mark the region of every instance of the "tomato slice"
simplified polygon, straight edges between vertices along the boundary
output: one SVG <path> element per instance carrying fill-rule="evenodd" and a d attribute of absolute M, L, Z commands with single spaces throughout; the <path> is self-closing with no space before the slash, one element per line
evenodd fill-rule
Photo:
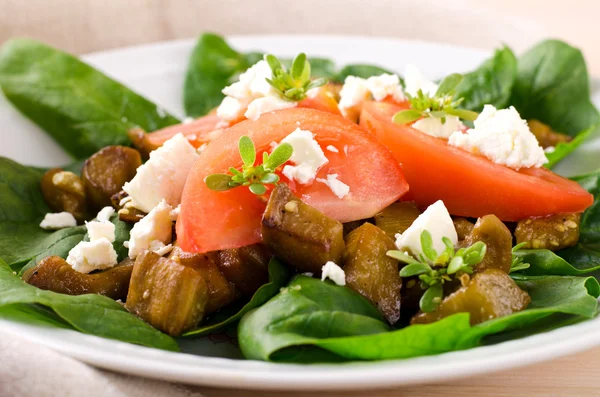
<path fill-rule="evenodd" d="M 318 94 L 312 97 L 308 97 L 298 103 L 298 107 L 314 109 L 332 113 L 337 115 L 341 115 L 336 98 L 336 88 L 332 85 L 327 85 L 319 88 Z"/>
<path fill-rule="evenodd" d="M 339 180 L 350 186 L 350 193 L 340 200 L 326 185 L 316 180 L 306 185 L 291 183 L 282 176 L 282 182 L 288 183 L 296 195 L 331 217 L 343 222 L 368 218 L 395 201 L 409 189 L 401 169 L 389 150 L 379 143 L 359 126 L 337 115 L 312 109 L 292 108 L 263 114 L 257 121 L 246 120 L 228 129 L 207 147 L 195 164 L 185 185 L 177 227 L 178 242 L 185 251 L 200 252 L 240 247 L 261 241 L 260 229 L 261 219 L 266 206 L 266 198 L 253 195 L 245 186 L 222 192 L 209 190 L 204 181 L 209 174 L 228 172 L 229 167 L 241 167 L 238 143 L 240 136 L 247 135 L 253 140 L 260 160 L 264 151 L 271 151 L 271 143 L 280 141 L 297 128 L 311 131 L 322 148 L 329 161 L 318 171 L 317 178 L 326 178 L 327 174 L 337 173 Z M 338 152 L 327 150 L 328 145 L 334 145 Z"/>
<path fill-rule="evenodd" d="M 360 120 L 360 124 L 370 131 L 385 145 L 389 148 L 400 163 L 410 187 L 410 192 L 404 197 L 408 200 L 414 200 L 420 206 L 426 207 L 438 200 L 443 200 L 450 213 L 454 215 L 470 217 L 478 217 L 488 214 L 494 214 L 504 221 L 516 221 L 524 218 L 542 216 L 559 213 L 582 212 L 593 203 L 593 197 L 577 183 L 557 175 L 544 168 L 535 168 L 516 170 L 494 163 L 488 159 L 448 145 L 445 140 L 432 137 L 408 126 L 398 125 L 392 122 L 392 117 L 400 108 L 392 104 L 369 102 L 364 105 Z"/>

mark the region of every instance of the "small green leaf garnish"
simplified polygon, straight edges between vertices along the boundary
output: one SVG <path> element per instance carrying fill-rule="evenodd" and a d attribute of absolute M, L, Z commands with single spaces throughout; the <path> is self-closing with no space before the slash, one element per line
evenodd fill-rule
<path fill-rule="evenodd" d="M 247 136 L 242 136 L 239 141 L 238 146 L 239 153 L 243 163 L 241 171 L 233 167 L 229 167 L 230 174 L 212 174 L 206 177 L 205 182 L 208 188 L 215 191 L 225 191 L 240 186 L 247 186 L 251 192 L 257 195 L 262 195 L 266 193 L 267 189 L 266 185 L 274 185 L 278 183 L 280 179 L 275 172 L 278 168 L 290 159 L 293 152 L 292 146 L 287 143 L 283 143 L 277 146 L 270 155 L 266 152 L 263 153 L 263 164 L 255 166 L 256 158 L 256 151 L 255 146 L 251 139 Z"/>
<path fill-rule="evenodd" d="M 473 266 L 480 263 L 485 256 L 487 249 L 486 244 L 480 241 L 466 248 L 455 249 L 450 239 L 443 237 L 442 241 L 446 248 L 439 255 L 433 247 L 433 240 L 430 231 L 424 230 L 420 236 L 421 249 L 422 253 L 417 259 L 407 253 L 397 250 L 388 251 L 386 255 L 407 264 L 400 271 L 400 277 L 406 278 L 418 276 L 421 288 L 426 291 L 420 301 L 420 307 L 423 312 L 429 312 L 435 310 L 443 297 L 443 284 L 458 278 L 464 274 L 473 274 Z"/>
<path fill-rule="evenodd" d="M 524 242 L 514 246 L 512 249 L 512 254 L 513 252 L 511 267 L 509 273 L 518 272 L 518 271 L 528 269 L 531 265 L 528 263 L 523 262 L 523 258 L 514 254 L 527 244 L 528 243 Z"/>
<path fill-rule="evenodd" d="M 295 102 L 300 101 L 306 98 L 308 90 L 327 84 L 327 79 L 320 78 L 320 79 L 311 80 L 311 68 L 310 63 L 303 52 L 294 58 L 290 71 L 288 72 L 285 67 L 278 58 L 271 54 L 264 56 L 271 69 L 273 77 L 272 79 L 267 79 L 268 83 L 275 89 L 282 99 Z"/>
<path fill-rule="evenodd" d="M 463 79 L 463 75 L 455 73 L 447 76 L 441 81 L 435 95 L 426 94 L 421 90 L 418 91 L 416 96 L 406 95 L 411 106 L 411 109 L 401 111 L 396 113 L 393 118 L 393 122 L 397 124 L 407 124 L 415 121 L 421 118 L 434 117 L 441 119 L 442 123 L 445 123 L 447 115 L 457 116 L 462 119 L 472 121 L 476 119 L 478 115 L 476 112 L 457 108 L 465 98 L 455 99 L 456 89 Z"/>

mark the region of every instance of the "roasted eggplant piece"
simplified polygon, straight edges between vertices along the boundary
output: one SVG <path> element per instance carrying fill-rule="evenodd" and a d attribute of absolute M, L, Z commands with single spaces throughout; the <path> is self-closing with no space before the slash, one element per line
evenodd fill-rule
<path fill-rule="evenodd" d="M 461 241 L 465 239 L 472 231 L 474 227 L 474 224 L 465 218 L 459 218 L 461 217 L 457 218 L 454 218 L 453 221 L 454 226 L 457 232 L 458 240 Z"/>
<path fill-rule="evenodd" d="M 196 268 L 186 266 L 172 259 L 162 257 L 152 251 L 146 251 L 136 258 L 125 306 L 128 311 L 136 315 L 154 327 L 172 336 L 177 336 L 190 329 L 194 328 L 200 321 L 204 317 L 209 296 L 209 289 L 202 272 Z"/>
<path fill-rule="evenodd" d="M 77 175 L 69 171 L 65 171 L 59 168 L 55 168 L 46 172 L 43 176 L 41 182 L 41 191 L 46 202 L 51 209 L 56 212 L 61 212 L 65 211 L 71 213 L 80 223 L 86 218 L 87 214 L 86 195 L 83 182 Z"/>
<path fill-rule="evenodd" d="M 395 235 L 398 233 L 403 233 L 414 221 L 421 213 L 414 202 L 398 202 L 390 205 L 379 213 L 375 215 L 375 225 L 385 232 L 390 238 L 395 239 Z"/>
<path fill-rule="evenodd" d="M 579 239 L 581 214 L 570 213 L 568 214 L 559 214 L 541 218 L 532 218 L 519 221 L 516 228 L 515 233 L 517 244 L 526 243 L 524 248 L 532 249 L 546 249 L 555 251 L 569 247 L 574 246 Z"/>
<path fill-rule="evenodd" d="M 268 269 L 268 264 L 272 256 L 266 247 L 262 244 L 255 244 L 240 248 L 224 250 L 219 252 L 219 257 L 218 268 L 228 281 L 234 284 L 237 289 L 245 296 L 252 296 L 263 284 L 267 283 L 269 278 Z"/>
<path fill-rule="evenodd" d="M 553 131 L 551 127 L 537 120 L 528 120 L 528 124 L 530 131 L 534 134 L 537 139 L 539 144 L 544 148 L 553 147 L 560 143 L 567 142 L 571 141 L 573 138 L 568 135 L 560 133 Z"/>
<path fill-rule="evenodd" d="M 531 300 L 528 294 L 519 288 L 515 282 L 502 270 L 491 268 L 475 275 L 467 284 L 443 299 L 435 311 L 427 313 L 420 312 L 411 319 L 411 324 L 418 324 L 431 323 L 454 314 L 464 312 L 470 313 L 470 321 L 473 325 L 521 311 L 527 308 Z"/>
<path fill-rule="evenodd" d="M 214 312 L 233 302 L 238 297 L 238 293 L 233 283 L 229 282 L 220 271 L 218 266 L 219 262 L 219 254 L 216 252 L 202 254 L 183 252 L 179 246 L 175 246 L 171 252 L 169 258 L 185 266 L 193 269 L 201 275 L 207 286 L 208 290 L 208 298 L 206 303 L 205 314 L 209 314 Z"/>
<path fill-rule="evenodd" d="M 23 275 L 23 280 L 29 284 L 41 289 L 71 295 L 94 294 L 104 295 L 113 299 L 125 299 L 127 295 L 128 290 L 133 267 L 133 261 L 126 259 L 117 266 L 110 269 L 89 274 L 81 273 L 73 269 L 64 259 L 57 256 L 51 256 L 44 259 L 36 266 L 26 271 Z"/>
<path fill-rule="evenodd" d="M 365 223 L 346 237 L 346 250 L 344 256 L 344 269 L 346 276 L 346 285 L 363 296 L 376 305 L 388 321 L 392 324 L 396 323 L 400 317 L 401 293 L 402 281 L 399 275 L 399 268 L 398 261 L 386 255 L 387 251 L 396 249 L 394 242 L 384 231 L 369 223 Z"/>
<path fill-rule="evenodd" d="M 114 208 L 117 209 L 119 218 L 121 221 L 132 224 L 137 222 L 147 215 L 146 213 L 134 207 L 131 203 L 131 201 L 125 203 L 121 205 L 122 201 L 128 197 L 128 194 L 124 191 L 119 191 L 119 192 L 111 196 L 111 203 Z"/>
<path fill-rule="evenodd" d="M 319 211 L 303 202 L 292 194 L 287 185 L 279 183 L 272 193 L 262 220 L 262 234 L 264 243 L 273 254 L 300 271 L 319 273 L 323 265 L 330 260 L 340 264 L 345 246 L 343 235 L 343 227 L 341 223 L 328 217 Z"/>
<path fill-rule="evenodd" d="M 136 150 L 132 148 L 121 146 L 107 146 L 90 157 L 85 163 L 82 170 L 82 176 L 87 196 L 92 208 L 99 209 L 105 206 L 111 205 L 111 197 L 115 194 L 120 192 L 124 184 L 129 181 L 135 176 L 137 168 L 142 165 L 140 153 Z"/>
<path fill-rule="evenodd" d="M 475 272 L 481 272 L 487 269 L 494 268 L 500 269 L 507 274 L 509 273 L 512 261 L 512 236 L 509 230 L 503 222 L 494 215 L 486 215 L 478 219 L 472 230 L 466 237 L 463 243 L 465 247 L 470 246 L 479 241 L 486 243 L 486 253 L 482 261 L 474 267 Z"/>

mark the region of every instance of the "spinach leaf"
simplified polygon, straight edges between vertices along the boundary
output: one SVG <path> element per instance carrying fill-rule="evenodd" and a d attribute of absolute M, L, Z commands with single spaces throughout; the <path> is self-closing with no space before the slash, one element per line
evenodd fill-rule
<path fill-rule="evenodd" d="M 46 322 L 52 325 L 56 325 L 57 317 L 71 328 L 84 333 L 102 337 L 166 350 L 177 351 L 178 347 L 174 339 L 160 332 L 125 310 L 122 305 L 106 297 L 95 294 L 72 296 L 39 289 L 29 285 L 19 278 L 4 261 L 0 260 L 0 310 L 1 316 L 10 318 L 11 312 L 18 318 L 14 305 L 39 305 L 52 311 L 53 316 L 47 318 L 43 311 L 28 311 L 27 316 L 32 316 L 39 322 Z"/>
<path fill-rule="evenodd" d="M 589 136 L 599 127 L 595 125 L 586 130 L 581 132 L 575 136 L 575 138 L 569 142 L 562 142 L 556 145 L 552 152 L 547 152 L 546 155 L 548 162 L 544 167 L 551 169 L 563 159 L 572 153 L 576 149 L 584 142 L 589 138 Z"/>
<path fill-rule="evenodd" d="M 550 250 L 542 249 L 536 249 L 534 250 L 519 250 L 514 254 L 522 259 L 524 263 L 529 263 L 530 267 L 519 272 L 519 274 L 534 276 L 548 275 L 571 276 L 578 276 L 588 274 L 593 271 L 600 270 L 600 260 L 590 261 L 578 261 L 571 264 L 563 258 Z"/>
<path fill-rule="evenodd" d="M 464 75 L 464 78 L 457 88 L 456 98 L 463 97 L 464 100 L 460 107 L 470 110 L 480 112 L 485 104 L 491 104 L 498 108 L 505 108 L 508 104 L 513 86 L 517 76 L 517 60 L 511 49 L 505 46 L 495 52 L 494 56 L 490 59 L 486 61 L 475 70 Z"/>
<path fill-rule="evenodd" d="M 600 122 L 600 116 L 590 99 L 590 83 L 584 58 L 581 51 L 561 41 L 555 40 L 547 40 L 540 43 L 521 56 L 518 61 L 518 72 L 510 103 L 517 108 L 523 118 L 528 119 L 536 119 L 551 126 L 553 130 L 574 136 Z"/>
<path fill-rule="evenodd" d="M 5 43 L 0 51 L 0 87 L 9 101 L 26 116 L 43 128 L 70 154 L 77 159 L 84 159 L 107 145 L 130 144 L 127 131 L 136 126 L 151 131 L 179 122 L 176 118 L 164 112 L 154 104 L 71 55 L 30 39 L 15 39 Z"/>
<path fill-rule="evenodd" d="M 334 80 L 338 82 L 343 83 L 346 78 L 350 75 L 363 78 L 368 78 L 373 76 L 377 76 L 385 73 L 388 74 L 395 74 L 395 73 L 381 67 L 375 65 L 363 64 L 350 64 L 343 67 L 338 73 Z M 404 85 L 404 83 L 401 78 L 401 84 Z"/>
<path fill-rule="evenodd" d="M 238 329 L 238 337 L 241 349 L 245 358 L 276 361 L 310 361 L 310 355 L 316 360 L 334 360 L 330 355 L 323 354 L 322 349 L 332 353 L 337 360 L 373 360 L 407 358 L 465 349 L 479 345 L 485 336 L 538 325 L 540 320 L 557 313 L 562 313 L 585 318 L 593 318 L 597 309 L 597 298 L 600 293 L 600 284 L 593 278 L 547 276 L 541 277 L 518 276 L 516 280 L 520 287 L 528 291 L 533 301 L 527 310 L 470 327 L 468 313 L 459 313 L 434 323 L 423 325 L 413 325 L 397 330 L 390 331 L 369 303 L 346 288 L 304 277 L 298 277 L 281 293 L 261 307 L 244 316 Z M 349 302 L 351 296 L 354 300 Z"/>
<path fill-rule="evenodd" d="M 269 276 L 269 282 L 258 289 L 249 301 L 242 305 L 234 305 L 226 308 L 218 313 L 206 323 L 195 329 L 184 334 L 183 337 L 193 336 L 196 337 L 206 335 L 225 327 L 238 321 L 248 312 L 253 309 L 261 306 L 278 293 L 289 279 L 289 272 L 286 266 L 273 257 L 268 266 Z"/>

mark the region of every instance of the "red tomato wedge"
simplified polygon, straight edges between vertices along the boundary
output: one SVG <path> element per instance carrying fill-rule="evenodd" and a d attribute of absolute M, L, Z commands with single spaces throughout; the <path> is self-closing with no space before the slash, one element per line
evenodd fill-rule
<path fill-rule="evenodd" d="M 582 212 L 593 203 L 593 197 L 578 184 L 562 177 L 544 168 L 535 168 L 516 170 L 494 163 L 488 159 L 448 145 L 445 140 L 432 137 L 408 126 L 398 125 L 392 122 L 392 117 L 400 108 L 391 104 L 370 102 L 364 105 L 360 120 L 360 124 L 370 131 L 385 145 L 389 148 L 400 163 L 410 187 L 410 192 L 402 199 L 413 200 L 420 206 L 426 207 L 438 200 L 443 200 L 450 213 L 454 215 L 470 217 L 478 217 L 488 214 L 494 214 L 504 221 L 516 221 L 524 218 L 542 216 L 559 213 Z"/>
<path fill-rule="evenodd" d="M 223 192 L 211 191 L 205 184 L 205 178 L 210 174 L 227 172 L 229 167 L 241 167 L 238 143 L 240 136 L 248 135 L 256 146 L 257 158 L 261 160 L 263 151 L 272 151 L 271 142 L 279 142 L 297 128 L 311 131 L 322 148 L 329 161 L 318 171 L 317 178 L 325 178 L 327 174 L 337 173 L 338 179 L 350 186 L 350 193 L 342 199 L 337 198 L 326 185 L 316 180 L 306 185 L 291 184 L 282 176 L 282 182 L 288 183 L 296 195 L 331 217 L 344 222 L 370 217 L 398 199 L 409 189 L 401 169 L 389 150 L 357 125 L 337 115 L 312 109 L 292 108 L 263 114 L 257 121 L 244 121 L 228 129 L 207 147 L 195 164 L 187 180 L 183 194 L 180 214 L 177 224 L 177 239 L 183 250 L 191 252 L 201 252 L 240 247 L 261 241 L 260 226 L 262 216 L 266 206 L 266 198 L 253 195 L 245 186 Z M 338 153 L 325 149 L 330 145 L 336 146 Z"/>

